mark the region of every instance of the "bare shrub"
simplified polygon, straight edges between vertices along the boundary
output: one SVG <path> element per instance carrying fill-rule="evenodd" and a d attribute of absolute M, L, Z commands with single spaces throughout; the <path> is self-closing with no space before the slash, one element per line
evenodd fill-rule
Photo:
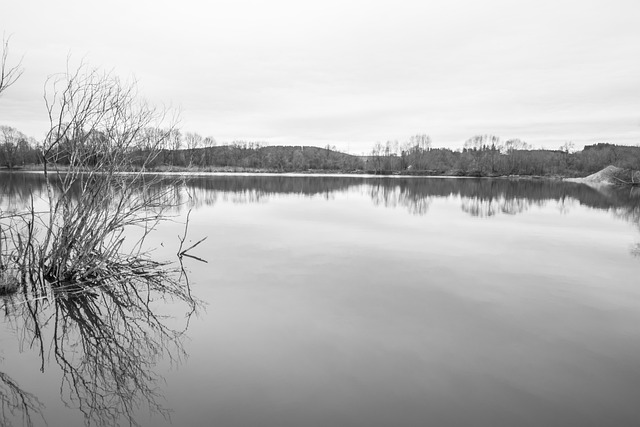
<path fill-rule="evenodd" d="M 43 371 L 48 348 L 63 372 L 63 400 L 81 410 L 88 424 L 116 425 L 122 417 L 134 425 L 136 412 L 142 404 L 164 415 L 156 384 L 159 378 L 151 369 L 163 354 L 177 361 L 184 355 L 181 344 L 182 331 L 171 329 L 154 309 L 158 301 L 176 301 L 187 305 L 187 317 L 194 312 L 198 303 L 192 296 L 182 269 L 151 256 L 144 241 L 173 206 L 170 185 L 159 191 L 157 179 L 144 173 L 176 130 L 174 118 L 140 100 L 134 82 L 128 83 L 82 64 L 78 69 L 50 77 L 45 86 L 45 96 L 50 128 L 42 146 L 48 208 L 37 212 L 33 202 L 22 210 L 0 213 L 0 292 L 4 292 L 4 310 L 29 346 L 39 349 Z M 31 403 L 22 410 L 39 409 Z"/>

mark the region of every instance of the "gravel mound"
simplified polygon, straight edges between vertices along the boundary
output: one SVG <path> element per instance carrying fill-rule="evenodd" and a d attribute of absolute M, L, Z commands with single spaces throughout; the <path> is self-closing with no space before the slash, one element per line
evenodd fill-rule
<path fill-rule="evenodd" d="M 580 178 L 568 179 L 567 181 L 582 183 L 596 186 L 601 185 L 640 185 L 640 171 L 634 171 L 610 165 L 600 171 L 599 171 L 584 178 Z"/>
<path fill-rule="evenodd" d="M 630 181 L 630 171 L 611 165 L 597 172 L 588 176 L 583 179 L 585 183 L 596 184 L 618 184 L 622 183 L 622 181 L 626 182 Z"/>

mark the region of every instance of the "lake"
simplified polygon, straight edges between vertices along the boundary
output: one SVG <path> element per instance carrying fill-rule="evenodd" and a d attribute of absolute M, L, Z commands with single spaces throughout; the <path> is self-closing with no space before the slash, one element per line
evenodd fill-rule
<path fill-rule="evenodd" d="M 208 238 L 189 252 L 207 262 L 184 257 L 191 291 L 203 304 L 189 319 L 182 304 L 158 304 L 158 312 L 172 316 L 166 321 L 188 330 L 182 344 L 184 354 L 171 358 L 156 349 L 136 348 L 143 372 L 151 372 L 153 398 L 172 411 L 170 420 L 177 426 L 539 426 L 640 425 L 640 193 L 637 189 L 593 188 L 581 184 L 532 180 L 322 176 L 217 175 L 184 177 L 167 183 L 180 205 L 171 211 L 173 221 L 161 223 L 148 242 L 157 258 L 174 260 L 189 212 L 187 245 Z M 43 403 L 42 414 L 51 426 L 84 425 L 83 411 L 91 413 L 95 396 L 76 396 L 49 343 L 40 355 L 31 324 L 11 310 L 10 298 L 5 297 L 0 344 L 0 396 L 5 400 L 11 389 L 5 377 Z M 16 210 L 32 198 L 38 207 L 46 192 L 40 174 L 5 173 L 0 174 L 0 205 L 4 211 Z M 145 409 L 133 408 L 140 426 L 169 425 L 169 421 Z M 73 360 L 84 360 L 83 348 L 69 343 L 67 349 Z M 70 378 L 91 381 L 91 369 Z M 7 418 L 21 425 L 20 410 Z M 43 303 L 43 313 L 54 312 Z"/>

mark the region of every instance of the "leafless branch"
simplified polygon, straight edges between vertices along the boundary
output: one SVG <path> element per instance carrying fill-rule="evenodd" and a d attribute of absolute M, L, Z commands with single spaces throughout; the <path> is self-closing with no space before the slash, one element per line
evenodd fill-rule
<path fill-rule="evenodd" d="M 14 84 L 20 77 L 24 71 L 22 67 L 22 57 L 15 66 L 10 66 L 8 62 L 10 37 L 3 37 L 0 47 L 0 95 L 8 88 Z"/>

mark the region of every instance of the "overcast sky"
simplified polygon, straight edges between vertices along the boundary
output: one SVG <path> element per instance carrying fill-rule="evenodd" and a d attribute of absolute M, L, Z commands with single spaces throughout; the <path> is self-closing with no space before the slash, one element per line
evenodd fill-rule
<path fill-rule="evenodd" d="M 475 0 L 402 1 L 350 0 L 170 1 L 59 1 L 0 0 L 0 32 L 11 36 L 10 55 L 14 61 L 23 56 L 24 76 L 0 98 L 0 122 L 40 139 L 48 129 L 42 94 L 46 76 L 64 70 L 68 54 L 126 78 L 134 75 L 143 94 L 153 102 L 181 107 L 181 129 L 215 137 L 219 144 L 242 139 L 289 145 L 331 145 L 355 153 L 367 152 L 376 141 L 405 140 L 413 134 L 427 133 L 437 146 L 460 148 L 471 135 L 490 133 L 505 139 L 520 138 L 538 147 L 555 148 L 570 140 L 578 146 L 596 142 L 640 144 L 640 0 L 523 1 Z"/>

